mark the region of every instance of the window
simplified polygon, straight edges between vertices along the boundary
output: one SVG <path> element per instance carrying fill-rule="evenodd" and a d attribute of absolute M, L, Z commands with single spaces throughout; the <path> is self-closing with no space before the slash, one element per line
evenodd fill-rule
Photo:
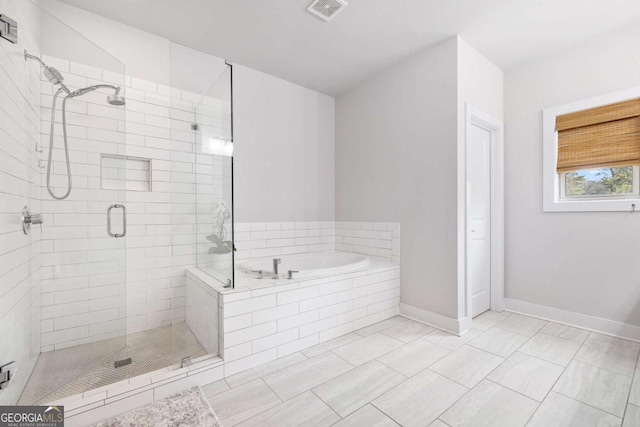
<path fill-rule="evenodd" d="M 639 166 L 627 166 L 625 167 L 619 167 L 603 168 L 587 170 L 580 170 L 563 173 L 560 180 L 561 199 L 574 199 L 579 200 L 613 198 L 621 199 L 638 197 L 640 195 L 639 182 Z"/>
<path fill-rule="evenodd" d="M 544 111 L 544 174 L 543 203 L 545 211 L 630 211 L 640 204 L 640 87 L 636 89 L 550 109 Z"/>

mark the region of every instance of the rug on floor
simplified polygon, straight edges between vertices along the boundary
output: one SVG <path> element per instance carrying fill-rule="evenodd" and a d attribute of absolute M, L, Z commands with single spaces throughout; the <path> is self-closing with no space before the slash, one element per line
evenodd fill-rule
<path fill-rule="evenodd" d="M 100 423 L 95 427 L 219 427 L 223 427 L 200 388 L 200 386 L 181 393 L 155 402 Z"/>

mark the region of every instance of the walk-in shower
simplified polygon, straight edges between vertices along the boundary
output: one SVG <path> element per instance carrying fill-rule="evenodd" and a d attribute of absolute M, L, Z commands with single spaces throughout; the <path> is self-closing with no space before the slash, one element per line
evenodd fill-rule
<path fill-rule="evenodd" d="M 117 58 L 119 46 L 105 39 L 112 52 L 100 48 L 102 35 L 95 33 L 93 42 L 45 10 L 47 2 L 24 0 L 0 0 L 0 15 L 14 18 L 21 30 L 16 44 L 0 39 L 0 159 L 0 217 L 10 219 L 0 225 L 0 356 L 0 405 L 51 403 L 142 376 L 170 376 L 183 360 L 194 360 L 193 366 L 202 366 L 202 358 L 218 359 L 217 320 L 204 311 L 202 300 L 188 295 L 186 270 L 197 265 L 219 273 L 219 282 L 233 283 L 233 239 L 232 158 L 211 149 L 219 140 L 231 145 L 231 67 L 222 60 L 160 39 L 165 46 L 148 56 L 140 42 L 121 49 L 139 49 L 139 55 L 129 56 L 132 67 Z M 44 227 L 22 227 L 23 210 L 40 219 Z M 10 381 L 2 383 L 5 370 L 10 370 Z"/>
<path fill-rule="evenodd" d="M 69 154 L 66 113 L 66 104 L 68 100 L 75 98 L 100 89 L 113 89 L 115 93 L 107 96 L 107 103 L 114 106 L 125 106 L 125 98 L 120 95 L 121 88 L 110 84 L 102 84 L 94 85 L 72 91 L 63 83 L 64 78 L 61 72 L 55 68 L 49 66 L 38 57 L 30 54 L 25 49 L 24 54 L 25 60 L 35 60 L 42 66 L 43 74 L 54 86 L 59 86 L 53 97 L 51 112 L 51 125 L 46 181 L 47 190 L 51 197 L 57 200 L 63 200 L 68 198 L 72 190 L 72 175 Z M 58 97 L 63 93 L 67 93 L 62 102 L 62 127 L 67 179 L 67 189 L 64 195 L 58 197 L 54 192 L 51 183 L 51 176 L 53 159 L 55 116 Z"/>

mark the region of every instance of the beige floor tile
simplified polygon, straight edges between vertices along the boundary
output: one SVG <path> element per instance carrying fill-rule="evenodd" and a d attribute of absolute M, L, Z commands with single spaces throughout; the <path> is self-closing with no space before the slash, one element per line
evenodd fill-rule
<path fill-rule="evenodd" d="M 253 426 L 266 427 L 296 426 L 313 427 L 319 427 L 332 426 L 341 418 L 320 399 L 311 392 L 307 392 L 303 394 L 268 410 L 240 424 L 240 426 L 245 427 Z"/>
<path fill-rule="evenodd" d="M 580 343 L 583 343 L 585 339 L 589 336 L 590 332 L 585 330 L 573 327 L 551 322 L 549 322 L 540 332 L 566 339 Z"/>
<path fill-rule="evenodd" d="M 613 337 L 608 335 L 600 334 L 595 332 L 591 332 L 588 338 L 594 340 L 622 346 L 628 348 L 640 350 L 640 343 L 635 342 L 616 337 Z"/>
<path fill-rule="evenodd" d="M 452 350 L 456 350 L 465 344 L 482 334 L 480 330 L 471 329 L 461 337 L 439 330 L 434 331 L 422 338 L 423 339 L 448 349 Z"/>
<path fill-rule="evenodd" d="M 378 409 L 369 404 L 350 415 L 333 426 L 336 427 L 396 427 L 399 425 L 396 423 Z"/>
<path fill-rule="evenodd" d="M 504 359 L 479 349 L 466 345 L 445 357 L 431 366 L 430 369 L 441 374 L 450 379 L 469 388 L 473 388 L 476 385 L 504 361 Z"/>
<path fill-rule="evenodd" d="M 342 346 L 332 351 L 353 365 L 358 366 L 400 347 L 403 343 L 382 333 L 375 333 L 362 339 Z"/>
<path fill-rule="evenodd" d="M 504 320 L 512 314 L 508 312 L 502 312 L 488 311 L 473 318 L 472 323 L 472 327 L 473 329 L 485 331 L 493 327 L 498 323 Z"/>
<path fill-rule="evenodd" d="M 500 426 L 511 426 L 516 427 L 525 425 L 538 406 L 538 402 L 485 379 L 457 402 L 440 417 L 444 422 L 453 427 Z"/>
<path fill-rule="evenodd" d="M 371 361 L 355 369 L 345 373 L 313 389 L 313 392 L 317 395 L 341 416 L 345 417 L 405 380 L 407 378 L 377 361 Z"/>
<path fill-rule="evenodd" d="M 278 371 L 263 377 L 263 379 L 283 401 L 290 399 L 349 370 L 353 369 L 353 366 L 344 360 L 332 353 L 328 352 Z"/>
<path fill-rule="evenodd" d="M 276 371 L 301 362 L 307 359 L 302 353 L 295 353 L 279 359 L 267 363 L 225 378 L 230 387 L 234 388 L 247 383 Z"/>
<path fill-rule="evenodd" d="M 636 427 L 640 426 L 640 407 L 632 404 L 628 404 L 625 414 L 623 422 L 622 427 Z"/>
<path fill-rule="evenodd" d="M 628 401 L 636 406 L 640 406 L 640 369 L 636 368 Z"/>
<path fill-rule="evenodd" d="M 435 328 L 421 323 L 410 320 L 405 321 L 407 322 L 403 322 L 380 331 L 383 333 L 405 343 L 408 343 L 418 339 L 435 330 Z"/>
<path fill-rule="evenodd" d="M 526 427 L 585 427 L 589 426 L 606 427 L 620 427 L 621 419 L 610 414 L 561 395 L 557 393 L 551 392 L 538 409 Z"/>
<path fill-rule="evenodd" d="M 561 394 L 615 415 L 619 417 L 623 415 L 631 385 L 631 378 L 614 372 L 575 361 L 572 361 L 553 388 L 553 390 Z"/>
<path fill-rule="evenodd" d="M 280 404 L 280 400 L 276 395 L 262 380 L 258 379 L 210 398 L 209 402 L 219 418 L 222 424 L 227 427 L 235 425 L 271 408 Z"/>
<path fill-rule="evenodd" d="M 373 405 L 404 427 L 423 426 L 428 425 L 434 421 L 449 407 L 464 395 L 468 390 L 464 387 L 427 369 L 391 390 L 373 401 Z"/>
<path fill-rule="evenodd" d="M 554 364 L 519 352 L 516 352 L 506 360 L 487 377 L 490 380 L 538 401 L 542 401 L 551 389 L 562 373 L 564 369 L 560 366 Z"/>
<path fill-rule="evenodd" d="M 451 352 L 451 351 L 425 340 L 417 340 L 402 346 L 378 358 L 379 361 L 408 377 L 412 376 L 434 363 Z"/>
<path fill-rule="evenodd" d="M 314 357 L 323 353 L 334 349 L 362 338 L 362 336 L 354 333 L 350 333 L 325 342 L 319 344 L 301 351 L 305 356 L 309 358 Z"/>
<path fill-rule="evenodd" d="M 631 346 L 627 346 L 620 342 L 610 341 L 603 341 L 589 337 L 582 346 L 575 356 L 575 360 L 606 369 L 631 377 L 634 373 L 638 354 L 638 348 Z"/>
<path fill-rule="evenodd" d="M 355 333 L 364 337 L 368 336 L 381 331 L 389 327 L 408 321 L 408 319 L 400 316 L 396 316 L 385 320 L 368 326 L 355 331 Z"/>
<path fill-rule="evenodd" d="M 468 345 L 478 348 L 502 357 L 508 357 L 521 347 L 529 338 L 526 336 L 505 330 L 496 328 L 492 328 L 469 342 Z"/>
<path fill-rule="evenodd" d="M 212 383 L 201 387 L 205 396 L 208 398 L 215 396 L 224 392 L 230 389 L 230 388 L 224 379 Z"/>
<path fill-rule="evenodd" d="M 447 424 L 442 421 L 438 419 L 439 420 L 435 420 L 431 425 L 430 423 L 429 427 L 449 427 Z"/>
<path fill-rule="evenodd" d="M 517 314 L 512 314 L 511 316 L 499 323 L 495 327 L 531 337 L 544 327 L 549 322 L 542 320 Z"/>
<path fill-rule="evenodd" d="M 537 333 L 519 349 L 520 352 L 554 363 L 564 366 L 567 366 L 582 344 L 577 342 L 542 333 Z"/>

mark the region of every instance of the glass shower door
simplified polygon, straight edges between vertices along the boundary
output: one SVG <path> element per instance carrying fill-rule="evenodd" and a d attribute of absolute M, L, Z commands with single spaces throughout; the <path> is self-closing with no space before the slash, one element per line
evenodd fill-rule
<path fill-rule="evenodd" d="M 20 399 L 21 404 L 44 403 L 70 396 L 126 378 L 126 373 L 115 367 L 127 345 L 127 306 L 126 301 L 127 257 L 126 240 L 131 228 L 127 221 L 126 198 L 129 183 L 128 174 L 125 107 L 115 93 L 126 96 L 124 64 L 33 2 L 17 2 L 32 15 L 32 21 L 25 20 L 21 26 L 21 40 L 34 42 L 22 47 L 31 55 L 26 65 L 40 76 L 36 90 L 41 100 L 40 108 L 42 137 L 37 148 L 40 162 L 42 213 L 45 231 L 41 236 L 40 331 L 39 359 Z"/>
<path fill-rule="evenodd" d="M 233 287 L 234 278 L 233 199 L 233 139 L 232 116 L 232 67 L 225 63 L 214 84 L 209 88 L 195 108 L 196 148 L 196 191 L 197 213 L 197 266 L 227 287 Z"/>

